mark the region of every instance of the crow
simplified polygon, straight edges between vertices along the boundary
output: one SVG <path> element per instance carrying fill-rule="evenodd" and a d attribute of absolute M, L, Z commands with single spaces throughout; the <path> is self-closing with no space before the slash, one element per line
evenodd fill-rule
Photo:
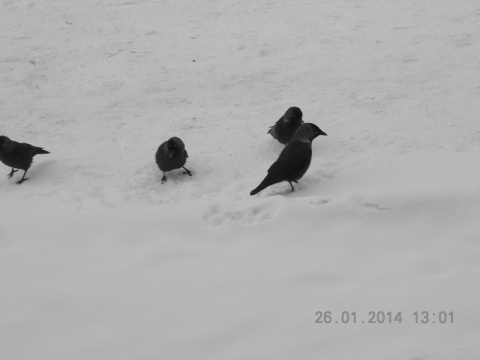
<path fill-rule="evenodd" d="M 192 173 L 184 166 L 188 157 L 188 153 L 185 149 L 185 145 L 181 139 L 177 137 L 172 137 L 167 141 L 163 142 L 159 147 L 155 155 L 156 162 L 160 170 L 163 171 L 162 184 L 167 180 L 164 172 L 170 171 L 176 169 L 182 168 L 186 171 L 184 173 L 192 177 Z"/>
<path fill-rule="evenodd" d="M 18 169 L 25 170 L 22 179 L 15 183 L 20 184 L 29 179 L 24 177 L 25 176 L 32 163 L 33 157 L 38 154 L 48 154 L 50 153 L 42 148 L 31 145 L 27 143 L 19 143 L 10 139 L 5 136 L 0 136 L 0 161 L 7 166 L 12 167 L 11 172 L 7 175 L 10 179 L 17 170 Z"/>
<path fill-rule="evenodd" d="M 294 135 L 296 131 L 304 122 L 302 118 L 303 114 L 299 107 L 290 107 L 280 119 L 271 127 L 267 133 L 271 134 L 273 138 L 277 139 L 281 143 L 286 145 L 290 141 Z"/>
<path fill-rule="evenodd" d="M 292 139 L 280 154 L 276 162 L 274 162 L 268 170 L 268 173 L 264 180 L 255 189 L 250 192 L 250 195 L 254 195 L 271 185 L 284 181 L 289 182 L 293 193 L 294 189 L 292 182 L 297 183 L 300 178 L 306 173 L 310 165 L 312 154 L 312 142 L 318 135 L 328 135 L 313 123 L 305 123 L 299 127 Z"/>

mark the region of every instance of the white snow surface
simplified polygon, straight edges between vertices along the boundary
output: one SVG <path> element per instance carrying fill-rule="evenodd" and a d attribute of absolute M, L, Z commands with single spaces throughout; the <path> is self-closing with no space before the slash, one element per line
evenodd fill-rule
<path fill-rule="evenodd" d="M 308 359 L 473 359 L 480 359 L 480 6 L 477 0 L 383 0 L 276 0 L 156 0 L 1 0 L 0 5 L 0 134 L 47 149 L 52 154 L 36 156 L 25 183 L 15 185 L 22 172 L 7 180 L 8 168 L 0 164 L 0 358 L 5 360 Z M 248 194 L 259 183 L 283 147 L 266 133 L 290 105 L 302 108 L 306 122 L 313 122 L 329 135 L 314 139 L 312 164 L 292 194 L 287 182 L 274 185 L 253 197 Z M 167 173 L 168 180 L 164 185 L 153 157 L 158 146 L 173 135 L 185 141 L 192 178 L 178 170 Z M 368 323 L 370 311 L 401 313 L 403 322 Z M 316 323 L 317 311 L 332 313 L 332 323 Z M 342 324 L 341 313 L 356 311 L 356 323 Z M 415 322 L 415 312 L 429 311 L 429 324 Z M 453 323 L 440 324 L 439 312 L 453 313 Z"/>

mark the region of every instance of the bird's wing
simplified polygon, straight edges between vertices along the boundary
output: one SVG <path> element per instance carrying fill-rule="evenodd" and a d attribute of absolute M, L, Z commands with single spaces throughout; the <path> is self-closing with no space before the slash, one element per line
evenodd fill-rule
<path fill-rule="evenodd" d="M 277 133 L 275 129 L 276 126 L 274 125 L 270 127 L 267 133 L 267 134 L 271 134 L 273 138 L 277 139 L 278 137 Z"/>
<path fill-rule="evenodd" d="M 38 148 L 34 146 L 27 143 L 15 143 L 14 148 L 13 146 L 12 153 L 16 156 L 20 158 L 24 158 L 27 159 L 32 157 L 35 155 Z"/>
<path fill-rule="evenodd" d="M 292 178 L 310 165 L 312 152 L 310 144 L 299 142 L 291 142 L 282 152 L 276 162 L 272 164 L 268 170 L 269 178 L 280 181 Z"/>
<path fill-rule="evenodd" d="M 159 146 L 155 155 L 156 162 L 157 164 L 162 161 L 162 160 L 166 158 L 166 141 Z"/>
<path fill-rule="evenodd" d="M 34 146 L 30 144 L 26 143 L 17 143 L 15 147 L 15 148 L 25 156 L 32 157 L 38 154 L 48 154 L 49 152 L 44 149 L 40 147 Z"/>
<path fill-rule="evenodd" d="M 276 121 L 274 125 L 271 126 L 269 131 L 267 132 L 270 133 L 276 140 L 283 132 L 284 120 L 283 116 L 278 120 Z"/>

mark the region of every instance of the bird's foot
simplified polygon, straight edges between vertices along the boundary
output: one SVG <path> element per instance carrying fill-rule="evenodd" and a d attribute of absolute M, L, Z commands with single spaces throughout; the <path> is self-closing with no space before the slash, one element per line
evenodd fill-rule
<path fill-rule="evenodd" d="M 25 181 L 29 179 L 27 178 L 22 178 L 22 179 L 16 182 L 16 184 L 20 185 L 21 184 Z"/>
<path fill-rule="evenodd" d="M 161 180 L 162 184 L 164 184 L 167 180 L 166 176 L 163 176 Z"/>
<path fill-rule="evenodd" d="M 12 171 L 7 175 L 9 179 L 13 176 L 14 173 L 18 171 L 19 170 L 16 170 L 12 168 Z"/>
<path fill-rule="evenodd" d="M 291 181 L 289 181 L 289 183 L 291 187 L 292 191 L 290 192 L 294 192 L 294 188 Z M 294 182 L 296 182 L 295 180 Z"/>
<path fill-rule="evenodd" d="M 183 168 L 185 169 L 184 174 L 189 174 L 187 175 L 191 176 L 194 175 L 190 172 L 192 171 L 190 171 L 184 167 Z"/>

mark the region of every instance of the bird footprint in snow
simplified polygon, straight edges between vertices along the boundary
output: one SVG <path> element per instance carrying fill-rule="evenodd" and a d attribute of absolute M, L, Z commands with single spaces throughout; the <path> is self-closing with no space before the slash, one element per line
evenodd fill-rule
<path fill-rule="evenodd" d="M 274 199 L 276 200 L 262 201 L 258 205 L 254 206 L 240 202 L 239 203 L 217 204 L 211 205 L 203 216 L 204 221 L 210 226 L 224 226 L 237 224 L 242 225 L 254 225 L 263 223 L 274 219 L 276 215 L 281 207 L 278 202 L 282 200 Z"/>

